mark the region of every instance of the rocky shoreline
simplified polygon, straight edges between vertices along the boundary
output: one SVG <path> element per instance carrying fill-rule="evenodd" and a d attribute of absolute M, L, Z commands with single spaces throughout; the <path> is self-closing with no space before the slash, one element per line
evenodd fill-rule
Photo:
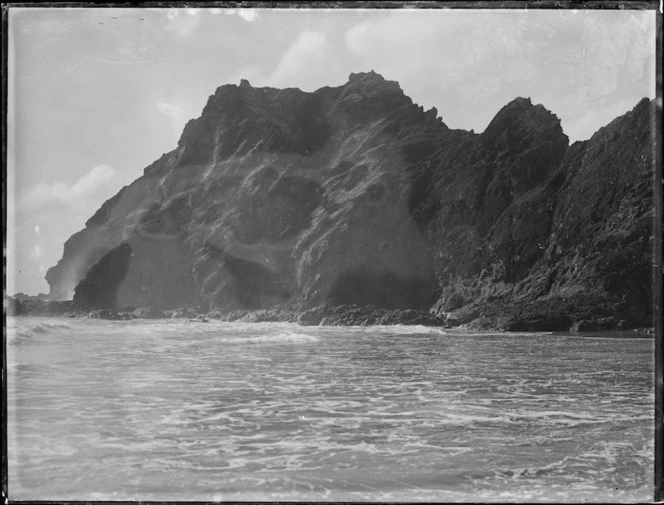
<path fill-rule="evenodd" d="M 457 328 L 478 331 L 525 332 L 548 332 L 552 331 L 578 333 L 583 332 L 636 330 L 646 333 L 653 333 L 653 329 L 632 325 L 613 316 L 588 316 L 583 318 L 555 313 L 545 315 L 532 313 L 482 315 L 474 318 L 470 314 L 449 313 L 445 318 L 428 311 L 409 309 L 383 309 L 372 306 L 344 305 L 337 306 L 323 305 L 301 311 L 282 309 L 240 310 L 224 313 L 217 311 L 204 311 L 193 308 L 180 308 L 164 310 L 142 307 L 128 307 L 117 310 L 83 307 L 74 301 L 23 300 L 5 296 L 5 310 L 7 315 L 16 316 L 86 318 L 112 320 L 156 319 L 186 319 L 199 322 L 213 321 L 250 323 L 271 322 L 287 322 L 305 326 L 361 326 L 384 325 L 416 325 L 446 328 Z"/>
<path fill-rule="evenodd" d="M 8 315 L 20 316 L 87 318 L 114 320 L 153 319 L 187 319 L 205 322 L 212 320 L 249 323 L 268 322 L 290 322 L 305 326 L 323 325 L 327 326 L 380 325 L 416 325 L 449 327 L 446 320 L 425 311 L 409 309 L 382 309 L 371 306 L 365 307 L 346 305 L 332 307 L 324 305 L 304 311 L 298 311 L 283 309 L 240 310 L 224 313 L 217 311 L 203 311 L 193 308 L 180 308 L 165 310 L 141 307 L 126 307 L 118 310 L 84 307 L 74 301 L 21 300 L 6 296 L 6 311 Z"/>

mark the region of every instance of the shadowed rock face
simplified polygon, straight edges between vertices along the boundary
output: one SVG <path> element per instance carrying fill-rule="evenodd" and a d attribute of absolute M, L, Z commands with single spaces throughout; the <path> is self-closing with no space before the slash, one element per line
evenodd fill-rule
<path fill-rule="evenodd" d="M 205 310 L 307 309 L 322 304 L 372 306 L 382 309 L 428 309 L 459 322 L 481 321 L 485 326 L 524 326 L 521 321 L 542 320 L 564 325 L 611 311 L 636 324 L 648 320 L 652 158 L 651 119 L 654 105 L 647 100 L 597 133 L 591 140 L 569 146 L 556 115 L 520 97 L 505 106 L 482 134 L 449 129 L 433 110 L 426 112 L 405 96 L 397 84 L 372 73 L 352 74 L 346 85 L 306 93 L 296 89 L 253 88 L 248 82 L 220 87 L 208 101 L 200 118 L 188 122 L 176 148 L 145 169 L 143 176 L 103 204 L 82 230 L 67 242 L 62 260 L 47 273 L 52 298 L 65 299 L 73 294 L 91 304 L 168 308 L 197 306 Z M 121 276 L 113 269 L 113 294 L 101 295 L 107 287 L 108 260 L 122 243 L 133 251 Z M 505 323 L 505 313 L 517 318 Z"/>
<path fill-rule="evenodd" d="M 362 271 L 346 271 L 338 276 L 330 291 L 328 298 L 334 305 L 358 305 L 362 306 L 373 305 L 379 308 L 391 309 L 402 308 L 417 308 L 431 306 L 435 300 L 433 294 L 436 288 L 433 277 L 413 278 L 401 279 L 389 271 L 373 274 Z"/>
<path fill-rule="evenodd" d="M 73 299 L 76 304 L 84 307 L 107 308 L 117 308 L 117 293 L 128 272 L 132 251 L 128 243 L 122 243 L 101 258 L 88 272 L 85 278 L 77 285 Z"/>
<path fill-rule="evenodd" d="M 443 197 L 440 210 L 435 217 L 436 230 L 432 235 L 441 256 L 437 263 L 442 294 L 435 307 L 436 312 L 449 312 L 457 322 L 483 321 L 479 326 L 501 327 L 500 319 L 509 314 L 521 322 L 516 325 L 524 328 L 531 327 L 529 321 L 540 329 L 568 329 L 570 321 L 594 320 L 610 317 L 629 326 L 651 325 L 651 274 L 653 198 L 652 189 L 652 132 L 654 104 L 644 99 L 634 109 L 597 132 L 589 141 L 577 143 L 563 150 L 550 129 L 543 143 L 541 161 L 531 153 L 541 150 L 530 146 L 526 150 L 539 174 L 530 183 L 520 184 L 515 176 L 505 176 L 524 169 L 523 154 L 485 149 L 499 142 L 485 140 L 477 166 L 481 171 L 487 162 L 493 165 L 480 176 L 489 179 L 482 199 L 472 206 Z M 441 173 L 431 181 L 440 194 L 449 183 Z M 456 187 L 472 194 L 476 189 L 471 179 Z M 481 137 L 503 138 L 492 133 L 493 123 Z"/>

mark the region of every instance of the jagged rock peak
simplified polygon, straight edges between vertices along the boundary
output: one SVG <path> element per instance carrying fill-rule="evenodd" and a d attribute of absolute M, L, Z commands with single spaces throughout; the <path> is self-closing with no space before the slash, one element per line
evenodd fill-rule
<path fill-rule="evenodd" d="M 349 76 L 349 82 L 354 82 L 367 79 L 372 79 L 380 81 L 385 81 L 384 77 L 378 73 L 373 70 L 368 71 L 370 72 L 365 72 L 351 73 Z"/>
<path fill-rule="evenodd" d="M 351 73 L 348 82 L 346 86 L 378 87 L 383 88 L 391 88 L 402 92 L 399 82 L 387 80 L 381 75 L 372 70 L 368 72 Z"/>
<path fill-rule="evenodd" d="M 553 113 L 540 104 L 534 105 L 530 98 L 517 97 L 502 108 L 490 123 L 482 135 L 485 146 L 494 146 L 499 141 L 504 143 L 506 134 L 512 138 L 520 137 L 524 140 L 528 139 L 528 143 L 535 143 L 547 139 L 568 145 L 569 139 L 563 132 L 560 119 Z"/>
<path fill-rule="evenodd" d="M 553 124 L 560 125 L 560 119 L 553 113 L 546 108 L 541 104 L 533 104 L 530 98 L 517 97 L 502 108 L 496 115 L 487 129 L 488 130 L 492 124 L 508 121 L 513 122 L 528 120 L 533 123 L 542 121 L 548 125 Z"/>
<path fill-rule="evenodd" d="M 638 102 L 634 108 L 626 112 L 598 130 L 593 134 L 592 138 L 599 138 L 616 128 L 621 129 L 625 128 L 624 123 L 629 120 L 637 121 L 642 120 L 648 120 L 655 110 L 655 101 L 644 97 Z M 655 119 L 652 117 L 653 125 Z"/>

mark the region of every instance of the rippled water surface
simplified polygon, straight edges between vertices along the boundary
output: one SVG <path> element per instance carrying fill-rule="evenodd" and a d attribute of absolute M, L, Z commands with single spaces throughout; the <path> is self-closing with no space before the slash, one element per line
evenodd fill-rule
<path fill-rule="evenodd" d="M 303 327 L 282 323 L 247 324 L 177 321 L 120 321 L 19 318 L 7 321 L 9 493 L 11 499 L 106 500 L 507 501 L 652 501 L 653 340 L 648 338 L 590 338 L 545 334 L 476 334 L 416 327 L 379 327 L 357 328 Z"/>

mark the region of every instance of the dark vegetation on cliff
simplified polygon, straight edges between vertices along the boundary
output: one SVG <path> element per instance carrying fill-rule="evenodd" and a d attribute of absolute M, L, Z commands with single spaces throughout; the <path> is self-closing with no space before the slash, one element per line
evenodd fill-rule
<path fill-rule="evenodd" d="M 181 306 L 222 313 L 274 310 L 338 324 L 353 322 L 341 313 L 363 314 L 363 321 L 389 321 L 409 310 L 412 321 L 431 310 L 431 319 L 472 327 L 526 330 L 651 326 L 651 270 L 653 215 L 653 103 L 644 99 L 634 109 L 598 131 L 590 140 L 570 145 L 555 114 L 520 97 L 503 107 L 482 134 L 448 129 L 434 109 L 426 112 L 406 97 L 398 85 L 372 72 L 352 75 L 346 85 L 306 93 L 296 89 L 254 88 L 247 82 L 219 87 L 198 118 L 187 123 L 176 149 L 145 168 L 144 175 L 102 205 L 85 227 L 66 242 L 62 260 L 47 273 L 51 299 L 72 298 L 82 307 L 105 309 L 144 307 L 161 311 Z"/>

